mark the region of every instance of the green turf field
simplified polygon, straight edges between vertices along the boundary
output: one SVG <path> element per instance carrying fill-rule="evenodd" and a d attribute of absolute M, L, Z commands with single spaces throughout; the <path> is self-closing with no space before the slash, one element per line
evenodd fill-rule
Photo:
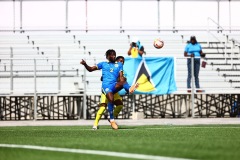
<path fill-rule="evenodd" d="M 0 127 L 0 144 L 18 144 L 65 148 L 83 149 L 92 150 L 111 151 L 129 153 L 134 153 L 148 155 L 154 155 L 167 157 L 171 157 L 195 159 L 227 159 L 236 160 L 240 159 L 240 125 L 212 125 L 206 126 L 202 125 L 198 126 L 168 126 L 123 126 L 117 131 L 113 130 L 108 126 L 102 126 L 99 130 L 95 131 L 91 130 L 91 126 L 80 126 L 68 127 L 64 126 L 60 127 Z M 42 160 L 62 160 L 81 159 L 88 160 L 92 159 L 97 160 L 101 159 L 108 160 L 131 159 L 129 158 L 125 158 L 99 155 L 61 152 L 49 151 L 45 151 L 26 149 L 8 148 L 0 147 L 0 160 L 23 160 L 27 159 Z"/>

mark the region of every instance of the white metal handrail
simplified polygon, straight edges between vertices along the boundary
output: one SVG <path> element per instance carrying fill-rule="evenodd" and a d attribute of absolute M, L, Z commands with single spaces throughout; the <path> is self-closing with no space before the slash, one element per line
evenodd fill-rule
<path fill-rule="evenodd" d="M 212 33 L 211 32 L 209 22 L 210 24 L 210 21 L 217 25 L 218 27 L 217 31 L 221 31 L 221 33 L 224 31 L 226 31 L 223 27 L 218 24 L 220 23 L 218 23 L 211 18 L 209 16 L 207 20 L 208 23 L 207 23 L 208 39 L 207 44 L 208 42 L 208 46 L 210 46 L 209 39 L 209 35 L 211 35 L 217 40 L 224 45 L 224 53 L 225 63 L 227 63 L 227 47 L 228 35 L 224 34 L 222 35 L 225 37 L 225 41 L 223 42 L 219 39 Z M 221 28 L 221 30 L 218 29 Z"/>
<path fill-rule="evenodd" d="M 175 31 L 182 32 L 195 31 L 199 31 L 206 32 L 206 30 L 208 30 L 206 27 L 198 27 L 194 28 L 192 27 L 178 27 L 176 26 L 173 30 L 172 27 L 171 27 L 164 29 L 163 28 L 163 27 L 159 29 L 158 28 L 156 25 L 154 28 L 146 28 L 148 27 L 140 28 L 123 28 L 123 27 L 118 29 L 108 28 L 101 29 L 99 28 L 88 28 L 87 30 L 85 29 L 56 29 L 16 29 L 1 29 L 0 27 L 0 32 L 21 32 L 19 33 L 26 32 L 64 32 L 68 33 L 75 32 L 115 32 L 124 33 L 125 31 L 128 32 L 132 32 L 136 31 L 136 32 L 140 31 L 145 32 L 143 31 L 154 32 L 169 32 L 178 33 Z M 233 29 L 225 29 L 225 31 L 240 31 L 240 27 Z M 218 29 L 211 29 L 209 28 L 209 31 L 222 31 Z"/>
<path fill-rule="evenodd" d="M 240 60 L 240 42 L 239 42 L 236 40 L 232 38 L 233 39 L 228 40 L 231 42 L 231 66 L 233 70 L 233 62 L 234 50 L 235 46 L 238 46 L 239 47 L 238 56 L 235 57 L 239 59 L 237 60 Z"/>

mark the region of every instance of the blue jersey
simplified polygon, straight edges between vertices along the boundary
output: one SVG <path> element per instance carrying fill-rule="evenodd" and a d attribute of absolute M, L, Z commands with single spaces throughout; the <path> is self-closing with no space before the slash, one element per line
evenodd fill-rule
<path fill-rule="evenodd" d="M 112 84 L 117 82 L 119 76 L 119 72 L 122 71 L 123 71 L 123 66 L 121 62 L 114 62 L 116 63 L 108 62 L 101 62 L 97 64 L 97 67 L 99 70 L 102 69 L 103 84 Z"/>
<path fill-rule="evenodd" d="M 189 55 L 194 54 L 195 57 L 200 57 L 200 52 L 202 49 L 201 45 L 199 43 L 193 44 L 190 43 L 186 45 L 188 46 L 185 47 L 185 52 L 189 53 L 187 54 Z"/>

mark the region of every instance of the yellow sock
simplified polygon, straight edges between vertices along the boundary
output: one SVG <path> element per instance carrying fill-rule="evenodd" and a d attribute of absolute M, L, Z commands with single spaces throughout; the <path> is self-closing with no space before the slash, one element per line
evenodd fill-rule
<path fill-rule="evenodd" d="M 123 107 L 123 105 L 119 105 L 115 107 L 114 112 L 114 118 L 116 118 L 119 114 Z"/>
<path fill-rule="evenodd" d="M 94 126 L 98 126 L 99 120 L 100 120 L 102 115 L 104 112 L 106 108 L 104 107 L 100 107 L 98 111 L 95 119 Z"/>

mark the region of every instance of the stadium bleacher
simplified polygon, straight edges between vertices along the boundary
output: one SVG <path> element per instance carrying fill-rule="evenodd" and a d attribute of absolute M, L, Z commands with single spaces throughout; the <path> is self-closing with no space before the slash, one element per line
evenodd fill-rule
<path fill-rule="evenodd" d="M 93 65 L 105 59 L 104 54 L 107 49 L 111 48 L 115 49 L 118 55 L 127 56 L 127 51 L 132 37 L 138 37 L 141 41 L 145 48 L 146 56 L 163 57 L 168 56 L 176 58 L 176 80 L 178 89 L 177 93 L 186 91 L 186 81 L 187 73 L 186 60 L 183 56 L 183 50 L 191 34 L 178 34 L 174 33 L 164 34 L 136 35 L 116 34 L 103 35 L 86 33 L 84 34 L 72 34 L 66 33 L 54 34 L 28 33 L 3 33 L 0 38 L 1 72 L 1 90 L 10 90 L 10 66 L 11 60 L 5 58 L 11 58 L 11 54 L 14 59 L 13 64 L 14 90 L 19 90 L 24 89 L 31 90 L 33 87 L 34 63 L 33 58 L 37 59 L 36 65 L 37 79 L 37 91 L 39 92 L 46 87 L 51 91 L 58 93 L 58 73 L 61 78 L 61 90 L 64 92 L 74 92 L 74 82 L 82 83 L 83 68 L 79 63 L 81 59 L 87 59 L 88 64 Z M 201 88 L 207 92 L 213 90 L 217 90 L 222 91 L 222 87 L 232 91 L 240 86 L 238 81 L 239 71 L 239 50 L 238 46 L 233 49 L 234 55 L 231 59 L 232 51 L 230 40 L 227 44 L 225 58 L 224 36 L 217 34 L 218 38 L 224 42 L 217 42 L 214 36 L 211 40 L 207 34 L 196 35 L 197 39 L 203 48 L 203 52 L 206 53 L 207 64 L 206 68 L 201 68 L 200 73 L 200 82 Z M 95 77 L 100 77 L 101 72 L 86 73 L 87 87 L 87 94 L 100 93 L 100 81 Z M 152 44 L 155 37 L 160 37 L 164 40 L 165 46 L 159 50 L 155 49 Z M 233 35 L 234 39 L 239 36 Z M 60 58 L 59 63 L 57 58 Z M 231 60 L 234 63 L 231 65 Z M 25 80 L 18 80 L 23 78 Z M 58 63 L 60 68 L 58 69 Z"/>
<path fill-rule="evenodd" d="M 105 52 L 110 48 L 116 49 L 117 54 L 127 57 L 127 53 L 132 37 L 138 37 L 144 46 L 146 52 L 143 56 L 150 57 L 175 57 L 175 63 L 177 91 L 171 95 L 155 96 L 136 95 L 135 111 L 144 111 L 145 117 L 164 117 L 168 116 L 173 117 L 191 116 L 190 109 L 190 96 L 192 94 L 187 92 L 186 82 L 187 76 L 187 69 L 186 58 L 183 56 L 184 48 L 192 33 L 160 33 L 142 34 L 110 33 L 106 34 L 96 33 L 62 33 L 29 32 L 17 33 L 1 32 L 0 41 L 0 96 L 0 102 L 6 107 L 3 107 L 5 116 L 0 117 L 7 119 L 29 119 L 29 117 L 33 117 L 41 119 L 74 119 L 82 117 L 90 119 L 95 117 L 101 91 L 101 82 L 99 78 L 102 72 L 84 72 L 83 66 L 79 63 L 81 59 L 85 59 L 89 65 L 94 65 L 101 61 L 105 61 Z M 212 102 L 218 101 L 223 103 L 221 107 L 232 105 L 235 99 L 234 95 L 239 94 L 240 83 L 239 80 L 239 48 L 236 43 L 233 49 L 231 40 L 227 41 L 225 51 L 225 43 L 226 37 L 221 34 L 216 34 L 213 38 L 207 33 L 194 33 L 198 41 L 203 47 L 203 52 L 206 53 L 206 68 L 201 68 L 199 77 L 201 89 L 205 92 L 195 94 L 199 95 L 195 101 L 196 109 L 195 114 L 199 116 L 223 116 L 231 111 L 226 110 L 227 113 L 218 113 L 221 111 Z M 132 98 L 125 97 L 124 104 L 126 107 L 122 112 L 122 118 L 130 118 L 134 104 Z M 165 44 L 162 49 L 155 49 L 153 46 L 153 40 L 157 37 L 163 39 Z M 38 95 L 36 117 L 34 115 L 32 108 L 36 101 L 31 99 L 35 94 Z M 153 107 L 147 108 L 143 106 L 153 103 L 158 103 Z M 83 101 L 86 101 L 87 112 L 83 115 L 84 106 Z M 10 107 L 18 103 L 24 103 L 18 107 L 14 109 Z M 11 113 L 15 113 L 15 117 L 11 117 Z M 237 40 L 238 36 L 232 36 Z M 47 108 L 48 104 L 50 104 L 51 108 Z M 210 109 L 209 105 L 216 109 Z M 202 114 L 202 112 L 206 110 L 206 114 Z M 232 35 L 228 35 L 229 40 Z M 87 96 L 85 100 L 83 95 Z M 13 100 L 14 97 L 20 97 Z M 9 99 L 5 98 L 10 95 Z M 175 104 L 178 109 L 174 108 Z M 17 113 L 21 110 L 21 114 Z"/>

